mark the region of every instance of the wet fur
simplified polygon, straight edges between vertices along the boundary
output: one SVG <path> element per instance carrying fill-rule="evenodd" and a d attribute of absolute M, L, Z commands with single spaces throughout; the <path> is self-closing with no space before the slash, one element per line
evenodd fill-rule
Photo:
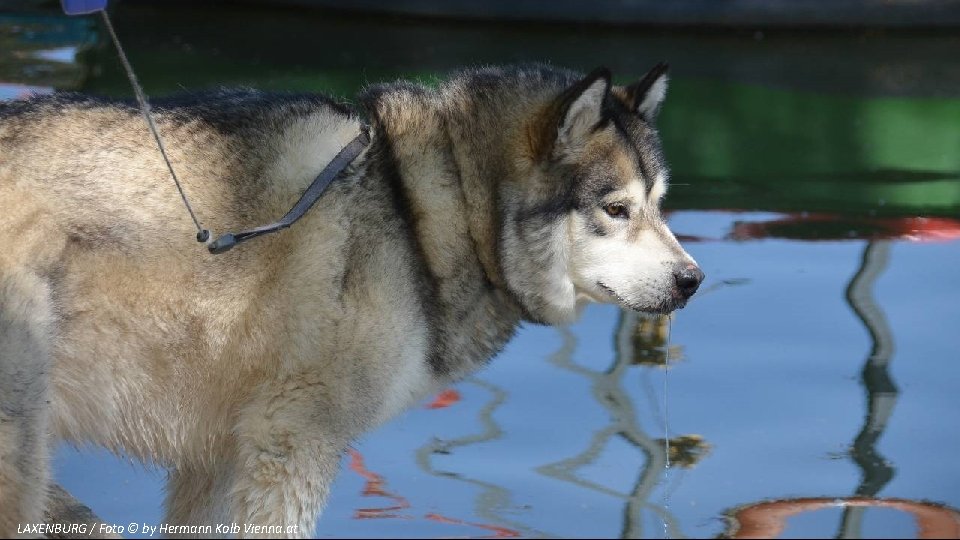
<path fill-rule="evenodd" d="M 628 236 L 597 214 L 601 197 L 640 181 L 646 194 L 667 174 L 651 119 L 638 113 L 629 89 L 609 88 L 609 73 L 588 76 L 540 66 L 463 71 L 434 90 L 404 82 L 371 87 L 358 98 L 362 114 L 372 125 L 373 142 L 302 220 L 290 229 L 214 257 L 193 240 L 194 230 L 139 113 L 130 104 L 76 95 L 56 95 L 0 105 L 0 445 L 0 535 L 16 533 L 16 525 L 42 519 L 51 435 L 76 444 L 96 444 L 170 469 L 165 522 L 173 524 L 241 523 L 299 525 L 299 536 L 310 536 L 348 442 L 416 401 L 483 366 L 506 343 L 521 320 L 555 323 L 570 320 L 583 300 L 618 301 L 575 277 L 577 238 Z M 358 113 L 325 97 L 236 90 L 191 95 L 153 103 L 156 117 L 179 177 L 205 225 L 217 233 L 260 225 L 281 216 L 331 157 L 357 133 L 361 120 Z M 581 94 L 602 78 L 595 121 L 571 122 L 571 106 L 593 114 Z M 655 203 L 646 201 L 634 235 L 664 229 Z M 669 263 L 692 262 L 670 235 L 656 255 Z M 637 302 L 636 308 L 662 311 L 674 307 Z M 565 128 L 575 140 L 558 145 Z"/>

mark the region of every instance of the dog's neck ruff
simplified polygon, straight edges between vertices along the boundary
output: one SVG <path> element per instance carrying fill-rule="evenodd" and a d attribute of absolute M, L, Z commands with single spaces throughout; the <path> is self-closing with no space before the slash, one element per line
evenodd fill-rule
<path fill-rule="evenodd" d="M 303 216 L 317 201 L 336 177 L 353 162 L 370 143 L 370 138 L 368 127 L 364 125 L 357 136 L 340 151 L 324 168 L 313 181 L 293 207 L 279 220 L 270 224 L 237 233 L 225 233 L 210 244 L 207 249 L 214 254 L 220 254 L 230 250 L 239 243 L 263 235 L 275 232 L 289 227 Z"/>

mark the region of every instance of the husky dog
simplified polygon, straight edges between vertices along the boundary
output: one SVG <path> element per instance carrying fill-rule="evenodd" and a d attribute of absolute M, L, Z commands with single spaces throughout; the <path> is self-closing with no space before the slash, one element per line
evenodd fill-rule
<path fill-rule="evenodd" d="M 248 90 L 220 91 L 155 102 L 154 112 L 174 166 L 201 218 L 216 232 L 258 225 L 280 216 L 332 157 L 369 121 L 372 142 L 297 225 L 284 232 L 247 243 L 223 255 L 213 255 L 194 242 L 189 219 L 138 110 L 129 104 L 69 94 L 0 104 L 0 535 L 16 534 L 18 525 L 42 521 L 53 437 L 76 444 L 95 444 L 169 469 L 165 522 L 170 525 L 247 524 L 273 526 L 268 535 L 310 536 L 349 442 L 411 404 L 482 367 L 502 348 L 522 320 L 548 324 L 569 323 L 585 301 L 609 302 L 637 311 L 666 313 L 686 304 L 704 276 L 667 228 L 658 209 L 669 180 L 654 122 L 667 88 L 666 66 L 660 64 L 634 85 L 614 86 L 605 68 L 585 76 L 541 65 L 462 71 L 434 89 L 403 82 L 370 87 L 358 97 L 358 113 L 321 95 L 272 95 Z"/>

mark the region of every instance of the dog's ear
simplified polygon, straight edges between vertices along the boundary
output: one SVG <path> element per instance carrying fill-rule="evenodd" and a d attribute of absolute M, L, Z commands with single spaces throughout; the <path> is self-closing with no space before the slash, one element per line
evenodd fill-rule
<path fill-rule="evenodd" d="M 607 68 L 601 67 L 594 70 L 583 79 L 566 90 L 558 99 L 559 119 L 557 125 L 557 144 L 575 144 L 581 142 L 602 119 L 604 103 L 608 98 L 611 86 L 611 73 Z"/>
<path fill-rule="evenodd" d="M 668 63 L 660 62 L 649 71 L 637 82 L 626 88 L 627 100 L 631 110 L 650 122 L 654 121 L 665 97 L 668 83 Z"/>

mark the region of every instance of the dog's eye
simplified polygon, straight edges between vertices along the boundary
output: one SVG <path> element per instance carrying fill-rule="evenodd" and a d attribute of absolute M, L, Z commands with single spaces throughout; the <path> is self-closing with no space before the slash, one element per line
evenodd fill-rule
<path fill-rule="evenodd" d="M 610 203 L 606 204 L 603 208 L 606 213 L 610 216 L 616 218 L 628 218 L 628 210 L 626 206 L 622 203 L 616 202 L 618 203 Z"/>

